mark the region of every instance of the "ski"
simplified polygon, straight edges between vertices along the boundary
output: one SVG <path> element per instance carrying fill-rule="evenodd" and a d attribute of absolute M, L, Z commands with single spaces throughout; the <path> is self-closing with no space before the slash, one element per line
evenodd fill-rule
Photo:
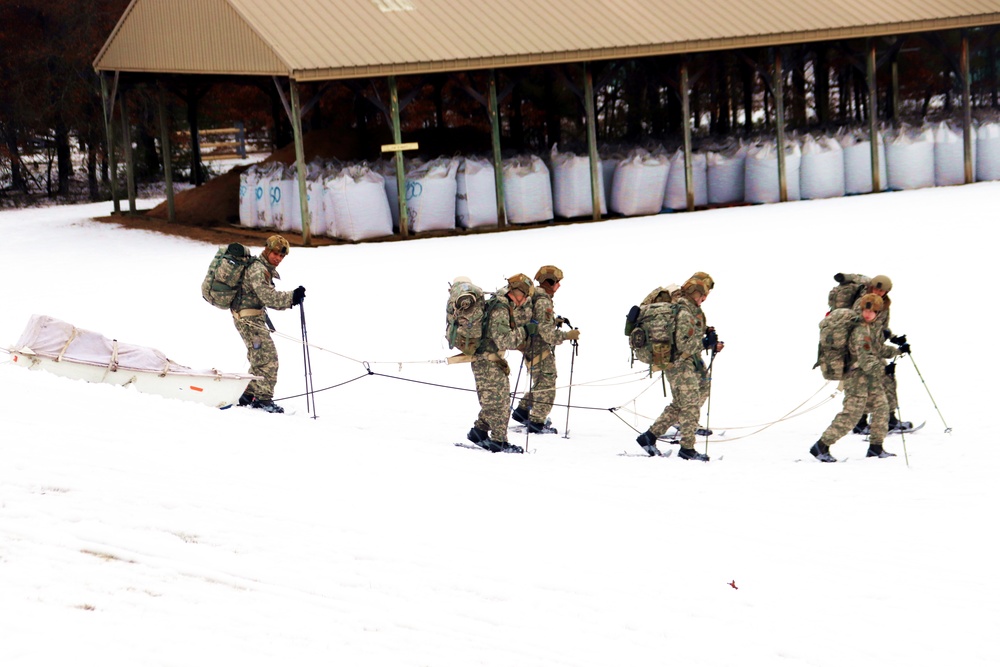
<path fill-rule="evenodd" d="M 673 449 L 665 449 L 667 450 L 662 450 L 659 456 L 650 456 L 646 453 L 639 454 L 634 452 L 624 451 L 618 454 L 618 456 L 632 457 L 653 458 L 667 458 L 671 456 L 673 452 Z"/>
<path fill-rule="evenodd" d="M 477 444 L 466 442 L 456 442 L 452 444 L 456 445 L 454 446 L 480 451 L 494 453 L 488 449 Z M 523 451 L 511 450 L 502 450 L 499 452 L 494 452 L 497 453 L 524 453 Z"/>
<path fill-rule="evenodd" d="M 917 431 L 921 429 L 926 425 L 926 420 L 918 425 L 912 427 L 908 429 L 890 429 L 888 432 L 889 435 L 896 434 L 906 434 L 911 433 Z"/>
<path fill-rule="evenodd" d="M 554 428 L 550 426 L 545 426 L 542 431 L 533 431 L 529 434 L 533 436 L 535 435 L 558 434 L 558 431 Z M 523 434 L 527 433 L 527 427 L 523 425 L 509 426 L 509 431 L 514 433 Z"/>

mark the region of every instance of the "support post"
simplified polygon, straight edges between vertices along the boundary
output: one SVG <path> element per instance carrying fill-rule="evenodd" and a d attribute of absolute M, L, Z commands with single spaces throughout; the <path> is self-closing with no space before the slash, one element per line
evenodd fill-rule
<path fill-rule="evenodd" d="M 594 98 L 593 77 L 589 62 L 584 64 L 584 100 L 587 128 L 587 133 L 592 201 L 592 220 L 601 221 L 601 209 L 600 202 L 601 198 L 600 173 L 601 165 L 597 147 L 596 124 L 596 115 Z"/>
<path fill-rule="evenodd" d="M 406 206 L 406 197 L 404 163 L 402 151 L 397 149 L 395 158 L 396 166 L 396 173 L 399 203 L 399 221 L 401 238 L 409 237 L 408 222 L 408 212 Z M 388 82 L 390 93 L 391 116 L 394 144 L 402 144 L 401 132 L 398 88 L 395 75 L 389 75 Z"/>
<path fill-rule="evenodd" d="M 297 83 L 293 80 L 289 79 L 291 109 L 290 120 L 292 125 L 296 159 L 298 189 L 300 200 L 300 210 L 303 246 L 311 246 L 311 227 L 307 195 L 305 158 L 301 116 L 301 109 Z"/>
<path fill-rule="evenodd" d="M 688 211 L 694 211 L 694 190 L 692 156 L 692 139 L 689 72 L 687 59 L 683 59 L 680 68 L 680 81 L 682 104 L 682 115 L 684 154 L 686 200 L 686 207 Z"/>
<path fill-rule="evenodd" d="M 491 69 L 489 73 L 489 106 L 488 111 L 491 125 L 492 147 L 493 151 L 498 218 L 498 228 L 503 229 L 507 227 L 507 221 L 503 176 L 503 168 L 500 144 L 500 125 L 495 70 Z"/>
<path fill-rule="evenodd" d="M 176 219 L 172 173 L 172 153 L 167 110 L 162 89 L 158 94 L 158 110 L 161 138 L 161 147 L 168 213 L 168 222 L 174 223 Z"/>
<path fill-rule="evenodd" d="M 775 47 L 774 66 L 773 92 L 775 104 L 775 117 L 777 144 L 777 158 L 779 186 L 779 201 L 784 202 L 788 201 L 786 158 L 785 151 L 783 81 L 782 55 L 779 47 Z"/>
<path fill-rule="evenodd" d="M 127 183 L 127 194 L 129 202 L 129 212 L 133 215 L 137 214 L 134 173 L 134 165 L 126 100 L 124 90 L 119 97 L 123 144 L 126 163 Z"/>
<path fill-rule="evenodd" d="M 109 166 L 111 195 L 113 203 L 113 214 L 120 214 L 121 210 L 119 201 L 117 183 L 117 161 L 115 155 L 115 147 L 113 121 L 115 98 L 117 90 L 118 73 L 115 72 L 115 84 L 110 96 L 107 89 L 107 84 L 104 74 L 100 75 L 102 98 L 104 110 L 104 118 L 107 146 L 107 158 Z"/>
<path fill-rule="evenodd" d="M 876 70 L 877 66 L 876 55 L 876 44 L 874 40 L 869 38 L 866 45 L 867 49 L 866 58 L 866 81 L 868 89 L 868 115 L 871 146 L 872 192 L 876 193 L 880 192 L 882 187 L 880 175 L 880 167 L 878 133 L 877 79 Z"/>
<path fill-rule="evenodd" d="M 963 29 L 961 43 L 961 73 L 963 89 L 963 127 L 965 182 L 967 184 L 974 182 L 975 178 L 973 161 L 972 134 L 971 91 L 968 33 Z"/>

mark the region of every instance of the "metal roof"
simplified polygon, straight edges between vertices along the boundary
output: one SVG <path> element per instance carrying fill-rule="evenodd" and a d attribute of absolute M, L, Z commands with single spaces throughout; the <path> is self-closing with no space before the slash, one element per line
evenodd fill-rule
<path fill-rule="evenodd" d="M 281 75 L 304 81 L 586 61 L 796 43 L 1000 24 L 1000 0 L 685 0 L 347 0 L 132 0 L 93 64 L 97 70 L 202 74 Z"/>

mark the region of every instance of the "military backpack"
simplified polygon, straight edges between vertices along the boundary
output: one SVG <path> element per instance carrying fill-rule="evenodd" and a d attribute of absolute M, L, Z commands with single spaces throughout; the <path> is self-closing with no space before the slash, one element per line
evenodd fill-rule
<path fill-rule="evenodd" d="M 838 308 L 831 311 L 819 324 L 820 333 L 817 360 L 813 368 L 820 368 L 825 380 L 841 380 L 850 366 L 851 360 L 848 345 L 851 333 L 856 326 L 862 322 L 862 317 L 851 308 Z"/>
<path fill-rule="evenodd" d="M 626 322 L 626 329 L 633 358 L 645 363 L 656 366 L 663 366 L 673 361 L 675 349 L 675 334 L 679 304 L 667 302 L 651 302 L 631 309 Z"/>
<path fill-rule="evenodd" d="M 862 295 L 870 280 L 868 277 L 860 274 L 837 274 L 838 284 L 829 291 L 828 298 L 828 305 L 831 312 L 836 309 L 841 308 L 851 308 L 857 299 Z"/>
<path fill-rule="evenodd" d="M 207 302 L 220 309 L 229 309 L 242 290 L 242 282 L 246 269 L 254 259 L 248 248 L 238 243 L 232 243 L 227 246 L 219 248 L 212 260 L 202 284 L 202 295 Z"/>

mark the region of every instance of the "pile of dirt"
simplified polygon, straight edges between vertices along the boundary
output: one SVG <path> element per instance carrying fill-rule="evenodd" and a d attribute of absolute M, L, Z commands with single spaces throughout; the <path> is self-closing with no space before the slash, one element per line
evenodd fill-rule
<path fill-rule="evenodd" d="M 176 225 L 204 228 L 223 227 L 239 224 L 239 190 L 240 174 L 249 167 L 241 166 L 211 180 L 199 187 L 177 192 L 174 197 Z M 372 154 L 373 139 L 366 140 L 359 133 L 318 130 L 307 134 L 303 138 L 305 158 L 307 162 L 317 157 L 334 158 L 344 161 L 358 160 Z M 295 164 L 295 151 L 293 143 L 269 155 L 263 162 L 281 162 L 287 164 Z M 147 212 L 146 216 L 165 220 L 169 217 L 166 201 Z"/>

